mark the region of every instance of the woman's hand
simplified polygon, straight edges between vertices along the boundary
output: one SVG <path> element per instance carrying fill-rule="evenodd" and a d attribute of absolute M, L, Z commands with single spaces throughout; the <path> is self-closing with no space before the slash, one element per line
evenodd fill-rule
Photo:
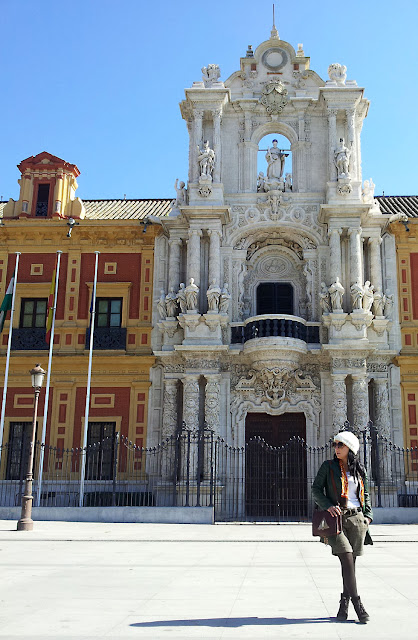
<path fill-rule="evenodd" d="M 337 504 L 336 506 L 331 506 L 326 510 L 334 517 L 338 516 L 336 515 L 341 515 L 341 513 L 342 513 L 340 508 Z"/>

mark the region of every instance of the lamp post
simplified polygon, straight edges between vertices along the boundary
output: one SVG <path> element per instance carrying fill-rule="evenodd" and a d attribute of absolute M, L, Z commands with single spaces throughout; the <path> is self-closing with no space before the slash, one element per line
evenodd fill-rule
<path fill-rule="evenodd" d="M 27 467 L 24 493 L 22 497 L 22 503 L 21 516 L 17 524 L 17 531 L 29 531 L 33 530 L 32 509 L 33 497 L 32 493 L 33 475 L 33 467 L 37 416 L 39 396 L 43 381 L 46 371 L 41 368 L 39 364 L 37 364 L 30 372 L 32 380 L 32 386 L 34 390 L 34 406 L 32 432 Z"/>

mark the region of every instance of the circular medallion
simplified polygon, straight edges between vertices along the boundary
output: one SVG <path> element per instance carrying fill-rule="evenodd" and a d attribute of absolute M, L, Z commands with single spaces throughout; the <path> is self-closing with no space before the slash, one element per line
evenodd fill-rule
<path fill-rule="evenodd" d="M 275 47 L 269 49 L 265 51 L 262 57 L 262 63 L 265 67 L 271 71 L 278 71 L 285 66 L 288 60 L 288 56 L 286 52 L 282 49 Z"/>

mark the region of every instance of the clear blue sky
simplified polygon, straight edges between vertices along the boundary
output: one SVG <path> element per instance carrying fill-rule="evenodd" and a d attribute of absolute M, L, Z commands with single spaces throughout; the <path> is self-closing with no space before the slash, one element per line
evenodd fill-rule
<path fill-rule="evenodd" d="M 2 87 L 1 113 L 0 196 L 18 198 L 17 165 L 22 159 L 45 150 L 77 165 L 81 172 L 77 195 L 83 198 L 172 198 L 174 180 L 187 178 L 188 134 L 177 104 L 184 98 L 184 88 L 201 79 L 201 67 L 212 62 L 220 65 L 223 81 L 239 67 L 239 58 L 245 55 L 248 43 L 255 47 L 269 37 L 272 24 L 272 1 L 227 0 L 145 2 L 141 0 L 72 0 L 68 3 L 51 0 L 0 0 L 2 23 L 0 43 Z M 363 179 L 373 177 L 378 195 L 418 194 L 417 177 L 418 122 L 417 41 L 418 5 L 414 0 L 393 2 L 372 0 L 347 2 L 300 0 L 296 2 L 276 2 L 276 24 L 281 38 L 296 47 L 303 42 L 305 54 L 311 57 L 311 68 L 326 80 L 328 64 L 336 61 L 348 66 L 347 78 L 356 80 L 372 103 L 362 133 Z"/>

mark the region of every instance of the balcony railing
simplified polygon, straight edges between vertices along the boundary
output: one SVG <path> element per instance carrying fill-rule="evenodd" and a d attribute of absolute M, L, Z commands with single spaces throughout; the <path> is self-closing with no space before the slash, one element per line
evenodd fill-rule
<path fill-rule="evenodd" d="M 11 350 L 47 350 L 49 347 L 45 340 L 46 332 L 46 328 L 13 328 L 12 335 Z"/>
<path fill-rule="evenodd" d="M 320 323 L 308 322 L 301 318 L 289 315 L 274 314 L 251 317 L 247 319 L 244 323 L 232 326 L 231 344 L 243 344 L 249 340 L 260 338 L 276 337 L 291 338 L 299 339 L 307 343 L 319 343 L 319 329 Z"/>
<path fill-rule="evenodd" d="M 104 328 L 96 327 L 94 331 L 93 344 L 93 350 L 126 350 L 126 341 L 127 329 L 118 327 Z M 86 339 L 85 346 L 88 350 L 90 346 L 90 327 L 86 331 Z"/>

